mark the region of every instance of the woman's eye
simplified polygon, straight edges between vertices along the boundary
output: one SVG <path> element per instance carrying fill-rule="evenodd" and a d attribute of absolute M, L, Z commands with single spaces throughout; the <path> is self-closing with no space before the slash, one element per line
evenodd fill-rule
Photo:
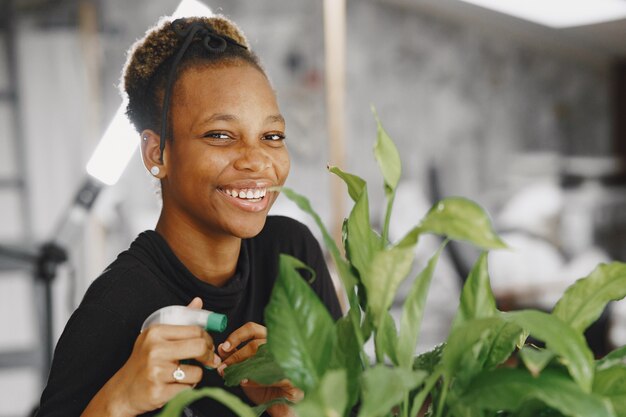
<path fill-rule="evenodd" d="M 220 132 L 209 132 L 204 135 L 205 138 L 217 139 L 224 140 L 230 139 L 230 137 L 228 134 Z"/>
<path fill-rule="evenodd" d="M 265 135 L 263 139 L 269 141 L 282 141 L 286 139 L 285 135 L 276 133 L 277 134 L 273 134 Z"/>

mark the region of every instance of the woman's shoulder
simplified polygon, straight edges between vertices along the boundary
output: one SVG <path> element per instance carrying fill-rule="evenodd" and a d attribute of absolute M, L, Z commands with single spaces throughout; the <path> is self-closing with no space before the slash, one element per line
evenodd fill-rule
<path fill-rule="evenodd" d="M 119 297 L 120 293 L 124 293 L 136 291 L 135 287 L 139 284 L 139 282 L 147 277 L 145 269 L 138 263 L 129 263 L 127 259 L 121 260 L 118 258 L 105 269 L 89 286 L 85 295 L 85 299 L 95 303 L 103 303 L 108 299 L 114 299 Z"/>
<path fill-rule="evenodd" d="M 145 317 L 146 313 L 154 310 L 153 304 L 167 295 L 158 281 L 146 266 L 131 256 L 122 253 L 92 282 L 87 290 L 79 307 L 83 309 L 94 309 L 104 311 L 116 315 L 124 321 L 128 321 L 133 327 L 137 326 L 137 321 Z"/>
<path fill-rule="evenodd" d="M 160 286 L 155 272 L 157 268 L 155 259 L 158 255 L 150 254 L 155 250 L 149 245 L 153 245 L 155 231 L 147 231 L 139 234 L 137 238 L 131 243 L 130 247 L 119 254 L 90 285 L 84 297 L 93 302 L 103 302 L 107 300 L 122 298 L 126 295 L 138 295 L 158 291 Z"/>

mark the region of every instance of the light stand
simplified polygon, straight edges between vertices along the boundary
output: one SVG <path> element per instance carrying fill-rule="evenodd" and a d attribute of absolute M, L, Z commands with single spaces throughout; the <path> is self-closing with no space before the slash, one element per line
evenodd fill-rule
<path fill-rule="evenodd" d="M 53 306 L 52 285 L 58 273 L 58 267 L 68 260 L 66 247 L 74 240 L 81 229 L 87 214 L 91 208 L 103 186 L 102 184 L 92 178 L 88 177 L 76 193 L 71 205 L 60 220 L 53 236 L 35 249 L 28 249 L 4 246 L 0 246 L 0 259 L 12 265 L 33 269 L 35 281 L 41 283 L 43 287 L 43 317 L 42 336 L 44 347 L 42 362 L 43 377 L 45 378 L 50 367 L 53 353 L 54 340 L 53 329 Z"/>

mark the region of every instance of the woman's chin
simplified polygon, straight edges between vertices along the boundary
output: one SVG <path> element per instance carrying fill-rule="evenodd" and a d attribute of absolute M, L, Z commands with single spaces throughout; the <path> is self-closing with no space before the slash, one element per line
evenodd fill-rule
<path fill-rule="evenodd" d="M 242 222 L 236 225 L 231 228 L 231 233 L 235 236 L 239 238 L 244 239 L 252 238 L 258 235 L 262 230 L 265 225 L 266 214 L 259 219 L 254 221 L 250 221 Z"/>

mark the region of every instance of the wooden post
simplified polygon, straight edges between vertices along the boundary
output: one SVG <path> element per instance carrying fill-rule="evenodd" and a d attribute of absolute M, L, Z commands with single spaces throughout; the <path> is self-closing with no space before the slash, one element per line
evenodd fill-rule
<path fill-rule="evenodd" d="M 623 169 L 626 164 L 626 58 L 620 58 L 615 61 L 612 66 L 611 94 L 612 102 L 612 110 L 613 146 L 615 154 L 619 155 Z"/>
<path fill-rule="evenodd" d="M 345 78 L 346 34 L 346 0 L 324 0 L 325 65 L 326 91 L 326 106 L 329 149 L 329 164 L 345 168 Z M 341 241 L 343 219 L 345 214 L 345 185 L 337 178 L 333 176 L 331 180 L 331 220 L 332 228 L 331 232 L 337 243 Z"/>

